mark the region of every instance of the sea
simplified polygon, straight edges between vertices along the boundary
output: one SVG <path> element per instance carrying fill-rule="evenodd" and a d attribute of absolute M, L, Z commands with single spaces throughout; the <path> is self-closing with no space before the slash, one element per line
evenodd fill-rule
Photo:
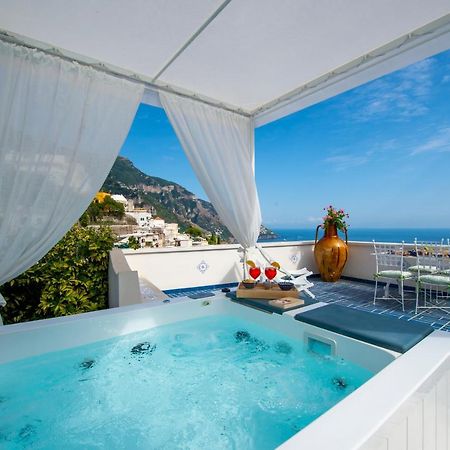
<path fill-rule="evenodd" d="M 348 239 L 351 241 L 363 241 L 370 242 L 374 240 L 380 242 L 399 242 L 412 243 L 416 238 L 421 241 L 428 241 L 439 242 L 444 238 L 446 243 L 450 236 L 450 227 L 448 228 L 349 228 L 348 233 Z M 300 241 L 307 240 L 314 240 L 315 236 L 315 228 L 278 228 L 272 228 L 277 237 L 269 240 L 265 239 L 264 242 Z M 323 235 L 323 231 L 319 229 L 319 238 Z"/>

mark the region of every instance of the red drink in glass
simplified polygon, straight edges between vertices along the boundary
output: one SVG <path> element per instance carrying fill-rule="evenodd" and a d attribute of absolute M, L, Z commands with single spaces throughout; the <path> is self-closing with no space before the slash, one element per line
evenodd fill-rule
<path fill-rule="evenodd" d="M 261 274 L 261 269 L 258 267 L 251 267 L 249 270 L 249 275 L 255 280 L 257 280 Z"/>
<path fill-rule="evenodd" d="M 276 275 L 277 273 L 277 269 L 274 267 L 270 266 L 265 268 L 265 276 L 266 276 L 268 280 L 272 280 Z"/>

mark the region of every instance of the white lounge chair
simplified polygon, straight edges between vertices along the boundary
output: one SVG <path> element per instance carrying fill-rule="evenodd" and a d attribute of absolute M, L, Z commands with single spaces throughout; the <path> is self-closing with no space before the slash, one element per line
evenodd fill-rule
<path fill-rule="evenodd" d="M 443 244 L 444 240 L 443 239 L 439 242 L 433 241 L 418 241 L 416 237 L 414 242 L 415 248 L 416 260 L 416 264 L 407 268 L 407 269 L 417 275 L 415 276 L 434 273 L 438 271 L 438 267 L 439 265 L 437 259 L 442 253 Z"/>

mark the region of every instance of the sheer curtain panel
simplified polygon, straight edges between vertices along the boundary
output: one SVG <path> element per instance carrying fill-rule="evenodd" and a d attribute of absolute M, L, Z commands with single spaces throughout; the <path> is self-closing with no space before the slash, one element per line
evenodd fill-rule
<path fill-rule="evenodd" d="M 248 248 L 255 246 L 260 231 L 261 217 L 259 201 L 254 176 L 254 128 L 252 119 L 238 114 L 182 97 L 160 92 L 160 100 L 197 177 L 224 224 L 243 247 Z"/>
<path fill-rule="evenodd" d="M 24 47 L 0 42 L 0 285 L 22 273 L 46 254 L 64 235 L 82 214 L 105 179 L 126 137 L 143 93 L 142 86 Z"/>

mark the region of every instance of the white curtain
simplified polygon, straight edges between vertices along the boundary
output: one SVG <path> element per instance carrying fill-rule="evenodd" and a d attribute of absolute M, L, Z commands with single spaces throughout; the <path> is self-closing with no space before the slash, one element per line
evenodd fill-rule
<path fill-rule="evenodd" d="M 126 137 L 143 93 L 142 86 L 37 51 L 14 45 L 0 42 L 0 285 L 22 273 L 46 254 L 64 235 L 82 214 L 105 179 Z"/>
<path fill-rule="evenodd" d="M 260 208 L 254 174 L 254 128 L 252 119 L 212 106 L 172 94 L 160 93 L 161 103 L 194 170 L 201 184 L 224 224 L 243 247 L 247 248 L 255 246 L 260 231 L 261 219 Z"/>

